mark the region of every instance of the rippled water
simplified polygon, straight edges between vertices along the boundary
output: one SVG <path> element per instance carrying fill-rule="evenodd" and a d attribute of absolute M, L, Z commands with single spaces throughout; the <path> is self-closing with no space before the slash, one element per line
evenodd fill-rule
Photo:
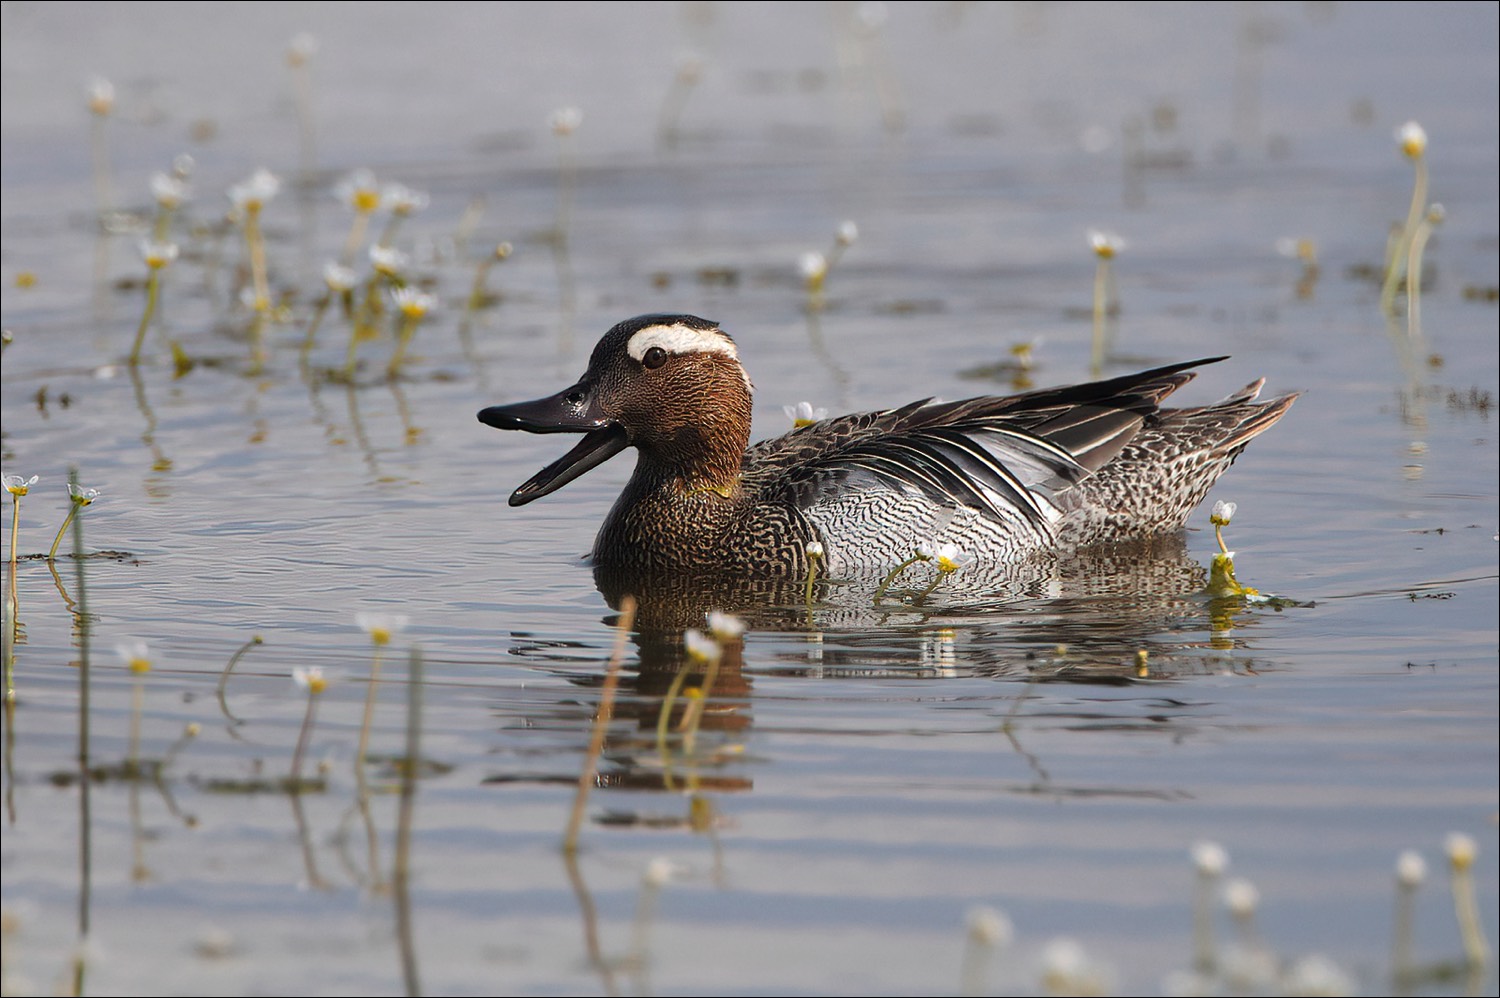
<path fill-rule="evenodd" d="M 406 899 L 414 970 L 429 993 L 954 993 L 967 979 L 978 991 L 1040 991 L 1049 943 L 1075 938 L 1117 993 L 1158 992 L 1194 965 L 1194 844 L 1217 841 L 1259 893 L 1258 938 L 1284 962 L 1325 953 L 1359 992 L 1390 988 L 1396 855 L 1419 849 L 1430 871 L 1416 897 L 1412 957 L 1426 971 L 1463 955 L 1442 847 L 1450 831 L 1478 841 L 1479 918 L 1492 946 L 1497 918 L 1497 260 L 1496 14 L 1493 5 L 1120 6 L 894 5 L 861 29 L 850 5 L 451 5 L 201 7 L 5 5 L 3 16 L 3 371 L 4 473 L 42 476 L 18 507 L 16 696 L 5 726 L 5 993 L 68 990 L 81 951 L 86 993 L 402 993 L 399 900 Z M 783 432 L 782 406 L 805 399 L 837 411 L 1011 389 L 1010 346 L 1034 340 L 1037 385 L 1089 376 L 1093 226 L 1123 234 L 1110 372 L 1224 353 L 1181 397 L 1205 403 L 1263 376 L 1270 392 L 1305 391 L 1287 419 L 1253 444 L 1210 497 L 1240 504 L 1228 534 L 1242 581 L 1288 600 L 1276 606 L 1210 600 L 1202 593 L 1215 543 L 1203 509 L 1181 539 L 1006 586 L 949 584 L 875 604 L 867 587 L 825 587 L 810 614 L 796 594 L 678 594 L 649 602 L 624 646 L 618 691 L 575 863 L 559 850 L 615 642 L 616 617 L 581 557 L 629 470 L 625 456 L 520 511 L 503 498 L 568 444 L 484 428 L 476 409 L 563 388 L 607 326 L 639 311 L 691 311 L 723 322 L 756 382 L 756 437 Z M 383 380 L 390 339 L 363 343 L 356 385 L 302 371 L 297 350 L 351 218 L 331 191 L 360 165 L 431 194 L 395 238 L 441 306 L 420 328 L 403 378 Z M 1389 326 L 1374 282 L 1389 225 L 1405 216 L 1413 176 L 1391 129 L 1415 116 L 1430 133 L 1431 196 L 1448 211 L 1427 249 L 1416 365 L 1403 309 Z M 679 628 L 732 599 L 751 627 L 724 661 L 691 753 L 657 727 L 680 663 Z M 150 209 L 149 176 L 186 151 L 198 162 L 144 366 L 123 365 L 146 297 L 135 245 Z M 242 236 L 222 223 L 227 188 L 265 164 L 286 182 L 264 213 L 274 293 L 287 307 L 254 371 Z M 392 879 L 412 645 L 421 648 L 423 719 L 409 877 Z M 107 136 L 114 209 L 101 235 L 82 86 L 96 72 L 117 85 Z M 356 613 L 408 615 L 375 687 L 364 812 L 355 771 L 372 657 Z M 69 469 L 104 495 L 82 515 L 87 560 L 41 558 L 64 516 Z M 301 794 L 283 792 L 307 704 L 289 675 L 307 665 L 326 669 Z M 796 269 L 800 252 L 827 249 L 844 218 L 861 231 L 812 309 Z M 311 29 L 313 149 L 300 146 L 287 40 Z M 154 668 L 140 683 L 140 778 L 127 778 L 136 682 L 111 649 L 130 637 L 148 641 Z M 1015 940 L 996 954 L 968 950 L 965 919 L 977 905 L 1005 911 Z M 349 329 L 335 309 L 323 320 L 311 367 L 340 367 Z M 1418 993 L 1494 993 L 1491 972 L 1423 976 Z M 477 262 L 500 240 L 515 248 L 486 278 L 497 300 L 467 312 Z M 78 780 L 83 639 L 87 638 L 89 791 Z M 674 104 L 677 53 L 701 53 L 701 79 Z M 1286 237 L 1315 241 L 1318 272 L 1276 252 Z M 575 103 L 583 125 L 560 141 L 547 115 Z M 1218 946 L 1244 939 L 1216 901 Z M 197 363 L 174 378 L 170 340 Z"/>

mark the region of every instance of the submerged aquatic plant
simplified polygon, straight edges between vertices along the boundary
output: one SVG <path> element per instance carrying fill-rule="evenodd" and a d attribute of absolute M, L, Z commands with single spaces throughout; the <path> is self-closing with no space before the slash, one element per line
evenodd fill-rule
<path fill-rule="evenodd" d="M 378 241 L 379 245 L 390 246 L 401 223 L 415 213 L 426 208 L 430 202 L 430 195 L 398 183 L 391 183 L 386 185 L 381 194 L 383 201 L 392 213 Z"/>
<path fill-rule="evenodd" d="M 1425 211 L 1428 183 L 1428 173 L 1425 155 L 1428 142 L 1427 134 L 1420 124 L 1413 120 L 1405 123 L 1396 130 L 1395 136 L 1400 152 L 1413 162 L 1414 176 L 1412 196 L 1405 222 L 1397 232 L 1388 251 L 1380 301 L 1382 310 L 1388 314 L 1393 311 L 1396 293 L 1404 271 L 1410 283 L 1410 274 L 1406 270 L 1408 254 L 1419 220 Z"/>
<path fill-rule="evenodd" d="M 281 181 L 267 169 L 261 167 L 248 179 L 230 188 L 228 196 L 243 227 L 251 264 L 253 288 L 253 308 L 258 314 L 270 311 L 270 297 L 268 271 L 263 233 L 260 226 L 260 217 L 264 208 L 280 191 Z"/>
<path fill-rule="evenodd" d="M 288 783 L 288 790 L 294 794 L 301 792 L 301 767 L 314 724 L 316 700 L 328 688 L 328 681 L 320 667 L 297 667 L 293 669 L 292 677 L 295 685 L 308 695 L 306 710 L 294 751 Z"/>
<path fill-rule="evenodd" d="M 1093 331 L 1091 357 L 1091 369 L 1096 378 L 1101 372 L 1107 351 L 1106 317 L 1119 310 L 1118 295 L 1113 276 L 1112 261 L 1127 245 L 1124 239 L 1113 233 L 1091 228 L 1086 235 L 1097 261 L 1093 290 Z"/>
<path fill-rule="evenodd" d="M 108 151 L 106 124 L 115 107 L 115 89 L 110 81 L 101 77 L 96 77 L 90 81 L 87 93 L 87 106 L 92 117 L 91 140 L 92 160 L 97 210 L 102 221 L 114 210 Z"/>
<path fill-rule="evenodd" d="M 978 995 L 986 993 L 985 982 L 986 964 L 993 953 L 1004 950 L 1014 939 L 1014 926 L 1007 914 L 988 906 L 975 906 L 967 915 L 966 944 L 961 975 L 961 995 Z"/>
<path fill-rule="evenodd" d="M 151 177 L 150 186 L 153 197 L 157 205 L 157 213 L 152 232 L 153 239 L 158 242 L 167 241 L 172 215 L 191 197 L 191 188 L 188 180 L 194 167 L 194 161 L 191 156 L 181 155 L 174 162 L 172 172 L 157 172 Z"/>
<path fill-rule="evenodd" d="M 857 239 L 859 234 L 857 224 L 851 220 L 845 220 L 836 230 L 833 244 L 827 254 L 814 251 L 803 253 L 799 259 L 799 269 L 809 296 L 809 308 L 821 308 L 823 291 L 828 276 L 841 259 L 847 250 Z"/>
<path fill-rule="evenodd" d="M 396 347 L 387 368 L 387 376 L 393 380 L 399 375 L 411 340 L 420 322 L 437 304 L 436 297 L 412 287 L 401 287 L 392 292 L 392 299 L 399 313 L 399 322 Z"/>
<path fill-rule="evenodd" d="M 1409 243 L 1406 268 L 1408 336 L 1415 341 L 1421 341 L 1420 301 L 1422 274 L 1422 258 L 1427 243 L 1435 227 L 1446 220 L 1446 211 L 1441 204 L 1433 203 L 1418 223 Z"/>
<path fill-rule="evenodd" d="M 301 149 L 301 171 L 304 178 L 312 175 L 316 162 L 316 134 L 312 106 L 312 84 L 309 66 L 319 47 L 317 36 L 307 32 L 299 32 L 290 40 L 286 56 L 286 63 L 291 72 L 293 79 Z"/>
<path fill-rule="evenodd" d="M 251 337 L 252 347 L 251 372 L 259 372 L 265 361 L 264 328 L 271 309 L 271 302 L 266 249 L 260 219 L 264 207 L 280 191 L 280 180 L 268 170 L 260 168 L 245 181 L 230 188 L 228 195 L 233 206 L 235 215 L 243 227 L 252 274 L 252 284 L 247 296 L 249 305 L 254 314 Z"/>
<path fill-rule="evenodd" d="M 583 120 L 583 111 L 575 106 L 565 106 L 554 111 L 549 118 L 549 127 L 559 143 L 559 172 L 557 210 L 554 234 L 556 246 L 560 248 L 567 245 L 571 218 L 574 189 L 576 185 L 576 166 L 575 135 Z"/>
<path fill-rule="evenodd" d="M 29 479 L 13 474 L 3 476 L 3 484 L 6 491 L 11 495 L 13 507 L 10 552 L 10 578 L 14 580 L 17 555 L 16 549 L 19 519 L 19 499 L 28 494 L 30 488 L 39 481 L 39 475 L 32 475 Z"/>
<path fill-rule="evenodd" d="M 139 775 L 139 757 L 140 721 L 143 708 L 145 676 L 153 669 L 147 643 L 139 640 L 121 641 L 116 646 L 116 651 L 134 678 L 132 686 L 132 705 L 126 766 L 128 775 L 133 778 Z"/>
<path fill-rule="evenodd" d="M 146 333 L 158 305 L 161 271 L 178 258 L 179 250 L 175 243 L 141 240 L 139 251 L 148 268 L 147 295 L 143 313 L 128 359 L 129 365 L 133 367 L 138 365 Z"/>
<path fill-rule="evenodd" d="M 91 504 L 102 494 L 98 489 L 84 489 L 73 483 L 69 482 L 67 488 L 71 502 L 68 512 L 56 536 L 47 556 L 49 561 L 55 560 L 57 551 L 64 534 L 79 510 Z"/>
<path fill-rule="evenodd" d="M 478 310 L 487 300 L 486 283 L 489 272 L 494 265 L 509 258 L 513 251 L 512 243 L 502 241 L 478 264 L 467 305 L 467 311 L 471 313 Z"/>
<path fill-rule="evenodd" d="M 1489 945 L 1480 922 L 1472 870 L 1478 851 L 1476 841 L 1466 834 L 1456 832 L 1448 835 L 1444 846 L 1449 861 L 1455 909 L 1466 959 L 1471 970 L 1488 967 L 1491 955 Z"/>
<path fill-rule="evenodd" d="M 1208 591 L 1211 596 L 1259 596 L 1259 591 L 1240 583 L 1235 577 L 1234 552 L 1228 549 L 1222 534 L 1223 527 L 1228 525 L 1237 509 L 1237 503 L 1217 501 L 1212 508 L 1210 518 L 1220 550 L 1212 559 Z"/>
<path fill-rule="evenodd" d="M 894 567 L 884 578 L 871 599 L 877 604 L 886 594 L 890 587 L 903 572 L 918 562 L 931 562 L 937 570 L 932 582 L 915 598 L 919 601 L 929 595 L 946 576 L 972 563 L 973 556 L 961 550 L 956 544 L 929 539 L 919 542 L 911 555 Z"/>
<path fill-rule="evenodd" d="M 815 540 L 807 542 L 805 549 L 808 565 L 805 590 L 805 602 L 810 611 L 813 604 L 814 586 L 818 573 L 818 567 L 824 556 L 824 546 L 819 542 Z"/>
<path fill-rule="evenodd" d="M 300 358 L 305 363 L 313 348 L 317 332 L 328 309 L 336 298 L 340 300 L 345 316 L 353 316 L 353 289 L 357 282 L 357 276 L 353 270 L 336 262 L 330 262 L 323 268 L 323 276 L 327 291 L 317 302 L 300 350 Z"/>
<path fill-rule="evenodd" d="M 364 239 L 371 216 L 381 207 L 382 193 L 373 173 L 369 169 L 359 168 L 343 179 L 335 188 L 335 195 L 352 211 L 354 216 L 341 253 L 339 262 L 346 265 L 352 261 Z"/>
<path fill-rule="evenodd" d="M 1194 952 L 1194 966 L 1199 973 L 1208 974 L 1213 972 L 1217 963 L 1213 933 L 1213 903 L 1218 883 L 1229 863 L 1228 853 L 1217 842 L 1201 841 L 1191 847 L 1191 857 L 1197 876 L 1193 918 Z"/>

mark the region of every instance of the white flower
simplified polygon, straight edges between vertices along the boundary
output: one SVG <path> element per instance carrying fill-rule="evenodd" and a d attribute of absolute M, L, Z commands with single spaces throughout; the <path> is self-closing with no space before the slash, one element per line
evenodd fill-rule
<path fill-rule="evenodd" d="M 287 62 L 294 67 L 303 65 L 317 53 L 319 45 L 317 38 L 313 34 L 306 32 L 297 33 L 291 40 L 288 49 Z"/>
<path fill-rule="evenodd" d="M 1395 137 L 1402 152 L 1411 159 L 1418 159 L 1424 154 L 1428 139 L 1425 131 L 1420 124 L 1413 120 L 1405 123 L 1395 131 Z"/>
<path fill-rule="evenodd" d="M 656 857 L 647 864 L 642 879 L 645 885 L 655 889 L 659 889 L 669 882 L 677 871 L 677 865 L 665 857 Z"/>
<path fill-rule="evenodd" d="M 1477 857 L 1477 845 L 1474 839 L 1464 833 L 1454 832 L 1448 835 L 1445 840 L 1445 848 L 1452 866 L 1456 871 L 1470 868 Z"/>
<path fill-rule="evenodd" d="M 250 178 L 230 188 L 228 195 L 235 208 L 250 212 L 257 212 L 278 193 L 280 188 L 280 180 L 267 169 L 259 168 Z"/>
<path fill-rule="evenodd" d="M 568 106 L 555 110 L 549 118 L 549 124 L 554 133 L 560 136 L 571 134 L 580 127 L 583 116 L 581 109 L 574 106 Z"/>
<path fill-rule="evenodd" d="M 323 276 L 325 281 L 331 292 L 342 293 L 352 290 L 357 282 L 357 276 L 353 270 L 336 262 L 330 262 L 323 268 Z"/>
<path fill-rule="evenodd" d="M 684 635 L 684 646 L 690 658 L 700 662 L 715 662 L 721 657 L 722 650 L 717 641 L 697 629 L 688 629 Z"/>
<path fill-rule="evenodd" d="M 90 82 L 87 93 L 89 110 L 97 116 L 103 117 L 111 114 L 115 101 L 115 89 L 108 79 L 100 77 L 95 77 Z"/>
<path fill-rule="evenodd" d="M 372 642 L 378 646 L 386 645 L 409 624 L 409 619 L 406 615 L 371 612 L 360 612 L 355 615 L 355 623 L 370 635 Z"/>
<path fill-rule="evenodd" d="M 978 906 L 969 911 L 967 920 L 970 937 L 976 941 L 992 947 L 1007 946 L 1014 937 L 1013 923 L 1004 913 L 987 906 Z"/>
<path fill-rule="evenodd" d="M 935 562 L 940 571 L 946 573 L 954 571 L 972 562 L 974 557 L 962 551 L 954 543 L 940 543 L 934 540 L 925 540 L 916 546 L 915 555 L 919 560 Z"/>
<path fill-rule="evenodd" d="M 1088 240 L 1096 255 L 1102 259 L 1108 259 L 1112 258 L 1125 249 L 1127 244 L 1124 239 L 1114 233 L 1095 229 L 1089 229 L 1087 235 Z"/>
<path fill-rule="evenodd" d="M 174 210 L 190 197 L 190 188 L 186 180 L 178 176 L 162 172 L 152 174 L 150 185 L 153 196 L 160 207 L 167 210 Z"/>
<path fill-rule="evenodd" d="M 39 481 L 39 475 L 34 475 L 27 479 L 17 475 L 4 475 L 3 480 L 4 488 L 14 496 L 23 496 L 27 494 L 30 487 Z"/>
<path fill-rule="evenodd" d="M 1051 993 L 1062 994 L 1103 994 L 1109 991 L 1108 971 L 1091 959 L 1081 945 L 1075 940 L 1065 937 L 1052 940 L 1043 950 L 1042 958 L 1044 987 Z"/>
<path fill-rule="evenodd" d="M 1205 876 L 1212 877 L 1221 875 L 1227 867 L 1229 860 L 1227 852 L 1217 843 L 1210 841 L 1201 841 L 1192 846 L 1191 853 L 1193 862 L 1199 873 Z"/>
<path fill-rule="evenodd" d="M 851 220 L 845 220 L 839 227 L 836 234 L 836 241 L 839 245 L 847 247 L 856 241 L 858 237 L 858 228 L 855 222 Z"/>
<path fill-rule="evenodd" d="M 1277 238 L 1275 245 L 1276 250 L 1279 255 L 1308 264 L 1316 263 L 1317 257 L 1316 243 L 1311 237 L 1287 237 Z"/>
<path fill-rule="evenodd" d="M 815 251 L 809 251 L 800 255 L 798 263 L 799 271 L 805 280 L 811 283 L 819 282 L 826 276 L 828 269 L 826 258 L 822 253 Z"/>
<path fill-rule="evenodd" d="M 819 541 L 813 540 L 806 543 L 805 550 L 808 557 L 815 560 L 824 557 L 824 547 Z"/>
<path fill-rule="evenodd" d="M 1237 509 L 1237 503 L 1219 500 L 1215 502 L 1211 512 L 1210 522 L 1217 526 L 1224 526 L 1229 524 Z"/>
<path fill-rule="evenodd" d="M 1283 993 L 1297 995 L 1351 995 L 1356 993 L 1354 980 L 1329 958 L 1321 954 L 1313 954 L 1299 959 L 1286 975 L 1282 985 Z"/>
<path fill-rule="evenodd" d="M 297 687 L 306 691 L 311 695 L 321 694 L 327 688 L 328 682 L 324 675 L 322 668 L 312 666 L 306 667 L 298 666 L 293 668 L 292 677 Z"/>
<path fill-rule="evenodd" d="M 1396 866 L 1396 871 L 1398 883 L 1405 888 L 1412 889 L 1420 885 L 1426 876 L 1426 865 L 1422 856 L 1414 850 L 1405 850 L 1399 855 Z"/>
<path fill-rule="evenodd" d="M 100 490 L 91 488 L 84 489 L 71 482 L 66 486 L 71 500 L 80 507 L 89 505 L 101 495 Z"/>
<path fill-rule="evenodd" d="M 430 196 L 424 192 L 414 190 L 399 183 L 390 183 L 384 188 L 382 199 L 387 203 L 394 214 L 403 216 L 412 214 L 427 207 L 430 202 Z"/>
<path fill-rule="evenodd" d="M 140 254 L 151 270 L 159 270 L 176 260 L 179 254 L 179 249 L 176 244 L 169 242 L 159 242 L 142 239 L 138 246 Z"/>
<path fill-rule="evenodd" d="M 379 209 L 381 202 L 381 192 L 373 173 L 364 167 L 355 170 L 341 181 L 335 188 L 335 195 L 357 214 L 370 214 Z"/>
<path fill-rule="evenodd" d="M 399 311 L 408 319 L 417 320 L 423 317 L 436 306 L 437 300 L 435 296 L 424 292 L 414 287 L 409 286 L 393 290 L 392 295 L 393 301 Z"/>
<path fill-rule="evenodd" d="M 116 652 L 132 673 L 143 674 L 151 670 L 151 662 L 147 644 L 139 639 L 118 642 L 115 647 Z"/>
<path fill-rule="evenodd" d="M 736 640 L 744 634 L 746 626 L 743 620 L 731 614 L 717 610 L 707 613 L 707 622 L 710 633 L 719 640 L 725 642 Z"/>
<path fill-rule="evenodd" d="M 813 424 L 827 417 L 827 408 L 815 408 L 808 401 L 801 401 L 794 406 L 790 405 L 783 406 L 783 410 L 788 419 L 793 423 L 794 428 L 799 428 Z"/>
<path fill-rule="evenodd" d="M 1235 917 L 1246 918 L 1254 914 L 1259 902 L 1259 891 L 1249 880 L 1242 878 L 1233 878 L 1225 884 L 1223 894 L 1226 906 Z"/>
<path fill-rule="evenodd" d="M 409 262 L 406 254 L 394 248 L 378 245 L 370 246 L 369 257 L 375 270 L 381 274 L 390 277 L 399 275 Z"/>

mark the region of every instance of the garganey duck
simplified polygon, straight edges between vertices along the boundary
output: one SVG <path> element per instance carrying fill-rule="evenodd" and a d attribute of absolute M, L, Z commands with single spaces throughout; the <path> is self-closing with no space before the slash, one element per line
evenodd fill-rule
<path fill-rule="evenodd" d="M 632 445 L 639 453 L 634 473 L 602 526 L 592 550 L 596 573 L 801 578 L 809 570 L 807 544 L 817 541 L 824 552 L 820 570 L 835 578 L 886 570 L 910 557 L 918 543 L 952 544 L 979 561 L 1011 563 L 1103 543 L 1135 540 L 1177 530 L 1246 445 L 1285 414 L 1296 394 L 1256 403 L 1261 380 L 1214 404 L 1198 408 L 1160 409 L 1162 400 L 1195 377 L 1192 368 L 1225 358 L 1192 361 L 1086 384 L 947 402 L 921 400 L 893 409 L 828 418 L 750 446 L 752 385 L 732 339 L 714 322 L 691 315 L 652 314 L 622 321 L 601 338 L 580 381 L 553 396 L 481 410 L 477 418 L 488 426 L 539 433 L 583 433 L 581 443 L 516 489 L 508 502 L 517 507 L 547 495 Z"/>

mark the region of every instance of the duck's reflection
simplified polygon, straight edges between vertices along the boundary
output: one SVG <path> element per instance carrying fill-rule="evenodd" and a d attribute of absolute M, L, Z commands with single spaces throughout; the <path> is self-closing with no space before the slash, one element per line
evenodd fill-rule
<path fill-rule="evenodd" d="M 664 814 L 617 806 L 593 818 L 594 823 L 710 830 L 722 820 L 706 794 L 751 791 L 744 748 L 754 723 L 755 677 L 842 679 L 989 677 L 1028 684 L 1014 695 L 1037 697 L 1039 685 L 1062 682 L 1120 686 L 1256 667 L 1243 635 L 1261 616 L 1206 595 L 1207 570 L 1189 554 L 1185 538 L 1176 535 L 986 572 L 971 566 L 940 579 L 937 588 L 917 569 L 883 589 L 881 578 L 818 582 L 810 606 L 800 580 L 595 576 L 601 592 L 613 608 L 632 597 L 638 605 L 609 730 L 592 784 L 600 788 L 685 794 L 688 806 Z M 746 669 L 743 639 L 720 640 L 718 659 L 709 664 L 690 650 L 687 631 L 706 628 L 710 612 L 729 612 L 742 620 L 752 638 L 752 668 Z M 492 777 L 493 783 L 570 783 L 577 774 L 516 773 Z M 550 670 L 558 666 L 557 646 L 537 644 L 512 649 Z M 598 687 L 605 681 L 597 671 L 572 668 L 563 673 L 575 686 Z M 579 702 L 555 720 L 572 731 L 589 705 Z M 549 725 L 533 714 L 527 724 Z"/>

